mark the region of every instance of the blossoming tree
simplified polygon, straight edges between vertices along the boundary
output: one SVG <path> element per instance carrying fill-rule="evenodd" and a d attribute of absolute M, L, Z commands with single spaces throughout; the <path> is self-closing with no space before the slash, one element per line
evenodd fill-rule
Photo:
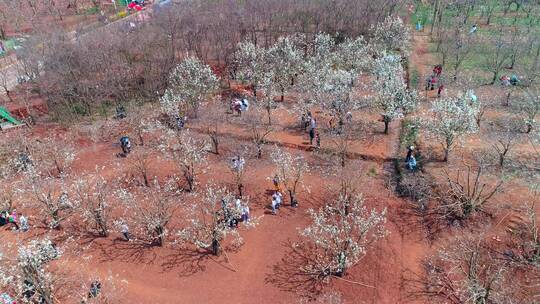
<path fill-rule="evenodd" d="M 427 127 L 430 134 L 441 143 L 444 151 L 444 161 L 447 161 L 450 152 L 453 148 L 455 143 L 460 140 L 463 135 L 475 133 L 479 130 L 475 119 L 477 108 L 471 102 L 464 98 L 452 97 L 444 97 L 433 102 L 431 109 L 432 117 L 424 123 Z"/>
<path fill-rule="evenodd" d="M 371 31 L 373 35 L 374 44 L 379 45 L 383 50 L 394 51 L 401 51 L 407 53 L 410 47 L 411 35 L 409 28 L 404 23 L 402 19 L 398 16 L 388 16 L 380 23 L 372 26 Z"/>
<path fill-rule="evenodd" d="M 163 137 L 162 150 L 169 154 L 178 167 L 182 172 L 184 178 L 187 185 L 187 190 L 191 192 L 194 191 L 197 183 L 196 177 L 205 171 L 207 152 L 209 148 L 207 142 L 194 137 L 192 133 L 188 131 L 180 133 L 169 130 Z"/>
<path fill-rule="evenodd" d="M 235 229 L 232 220 L 239 220 L 241 210 L 238 210 L 234 200 L 234 196 L 224 188 L 221 188 L 214 185 L 208 185 L 204 195 L 200 202 L 190 202 L 186 205 L 187 217 L 187 225 L 177 233 L 180 244 L 191 244 L 197 247 L 208 251 L 215 255 L 219 255 L 223 249 L 222 243 L 229 234 L 232 238 L 231 243 L 235 248 L 242 245 L 243 241 L 237 229 Z M 250 224 L 255 224 L 252 220 Z"/>
<path fill-rule="evenodd" d="M 387 134 L 389 130 L 389 124 L 395 119 L 404 115 L 405 113 L 410 112 L 416 107 L 418 97 L 415 91 L 408 90 L 404 78 L 404 71 L 401 62 L 401 56 L 389 55 L 377 59 L 375 62 L 375 70 L 376 80 L 374 84 L 375 95 L 373 99 L 374 106 L 381 111 L 382 120 L 384 123 L 384 133 Z"/>
<path fill-rule="evenodd" d="M 219 83 L 218 78 L 213 72 L 211 68 L 197 59 L 190 56 L 177 66 L 173 70 L 169 76 L 168 87 L 164 94 L 160 100 L 162 111 L 172 117 L 179 115 L 181 111 L 186 111 L 191 110 L 196 115 L 200 105 L 217 87 Z"/>
<path fill-rule="evenodd" d="M 2 290 L 15 297 L 14 301 L 25 303 L 37 303 L 52 304 L 57 303 L 56 297 L 59 290 L 57 284 L 59 279 L 57 275 L 50 271 L 49 266 L 49 262 L 59 258 L 61 254 L 54 244 L 48 239 L 34 240 L 25 245 L 18 245 L 18 253 L 0 251 L 0 284 Z"/>
<path fill-rule="evenodd" d="M 386 235 L 385 225 L 386 221 L 386 208 L 382 211 L 370 210 L 365 206 L 363 196 L 356 195 L 350 199 L 342 197 L 316 211 L 312 209 L 308 211 L 312 219 L 312 224 L 302 231 L 303 243 L 294 245 L 297 248 L 301 247 L 312 252 L 310 262 L 302 268 L 307 275 L 321 279 L 326 279 L 331 276 L 343 276 L 349 268 L 358 263 L 366 254 L 367 250 L 371 244 Z"/>
<path fill-rule="evenodd" d="M 309 166 L 304 158 L 300 155 L 294 155 L 281 149 L 276 147 L 271 156 L 272 161 L 276 167 L 273 176 L 277 176 L 280 181 L 289 195 L 291 206 L 295 208 L 298 204 L 297 197 L 297 193 L 299 186 L 303 185 L 305 176 L 309 171 Z"/>

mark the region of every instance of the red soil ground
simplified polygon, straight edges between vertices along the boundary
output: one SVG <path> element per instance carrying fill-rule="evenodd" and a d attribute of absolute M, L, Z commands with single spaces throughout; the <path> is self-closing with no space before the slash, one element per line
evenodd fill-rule
<path fill-rule="evenodd" d="M 250 199 L 253 215 L 262 217 L 258 226 L 250 230 L 240 228 L 245 243 L 238 251 L 216 258 L 193 251 L 180 250 L 168 243 L 164 248 L 148 247 L 122 241 L 117 233 L 107 238 L 76 238 L 74 243 L 65 243 L 67 268 L 88 268 L 101 275 L 113 272 L 119 285 L 126 281 L 124 298 L 117 303 L 298 303 L 301 293 L 309 291 L 309 286 L 292 281 L 294 273 L 275 269 L 290 252 L 286 242 L 298 240 L 298 231 L 308 224 L 307 209 L 320 207 L 331 192 L 329 188 L 337 181 L 314 169 L 305 181 L 311 190 L 299 194 L 300 207 L 295 209 L 285 205 L 277 215 L 270 215 L 266 207 L 270 200 L 267 190 L 271 188 L 270 176 L 273 168 L 267 157 L 270 147 L 266 147 L 264 159 L 248 158 L 245 188 Z M 389 135 L 381 135 L 382 123 L 375 125 L 370 142 L 356 142 L 351 146 L 352 166 L 358 172 L 362 190 L 370 207 L 388 210 L 388 236 L 373 247 L 359 264 L 351 269 L 346 277 L 348 281 L 333 279 L 325 290 L 335 289 L 342 293 L 346 303 L 420 303 L 420 299 L 410 298 L 410 291 L 403 287 L 407 276 L 421 272 L 421 259 L 433 252 L 454 232 L 450 231 L 434 243 L 429 243 L 425 230 L 418 224 L 418 220 L 403 211 L 406 201 L 396 197 L 388 183 L 394 157 L 398 157 L 399 122 L 394 122 Z M 104 168 L 101 174 L 108 177 L 121 176 L 126 172 L 116 164 L 126 164 L 130 160 L 116 158 L 119 148 L 114 144 L 116 138 L 94 142 L 79 132 L 83 137 L 78 140 L 81 148 L 72 167 L 71 176 L 79 176 L 98 167 Z M 234 121 L 219 129 L 223 138 L 221 155 L 210 155 L 209 171 L 200 178 L 203 184 L 211 180 L 216 183 L 231 184 L 226 164 L 237 143 L 246 141 L 246 131 Z M 277 112 L 279 130 L 270 136 L 270 142 L 281 144 L 294 153 L 302 153 L 309 163 L 317 164 L 316 153 L 309 151 L 305 134 L 287 129 L 295 118 L 282 112 Z M 433 62 L 424 51 L 426 42 L 417 36 L 411 62 L 422 74 Z M 162 178 L 175 170 L 169 161 L 157 158 L 151 162 L 151 174 Z M 0 230 L 3 241 L 45 233 L 41 227 L 23 235 L 4 229 Z M 61 132 L 68 131 L 52 124 L 43 124 L 31 130 L 31 137 L 38 137 L 50 131 Z M 512 202 L 523 190 L 516 187 L 498 199 Z M 0 135 L 2 144 L 8 144 L 10 136 L 20 136 L 18 130 Z M 354 118 L 376 120 L 376 113 L 356 114 Z M 195 121 L 192 125 L 196 134 L 205 129 Z M 331 148 L 330 139 L 323 139 L 323 147 Z M 426 167 L 436 172 L 441 166 L 434 164 Z M 498 216 L 495 221 L 508 219 Z M 33 210 L 23 210 L 27 213 L 34 214 Z M 38 221 L 33 215 L 30 221 Z M 175 218 L 181 218 L 182 214 L 178 213 Z"/>

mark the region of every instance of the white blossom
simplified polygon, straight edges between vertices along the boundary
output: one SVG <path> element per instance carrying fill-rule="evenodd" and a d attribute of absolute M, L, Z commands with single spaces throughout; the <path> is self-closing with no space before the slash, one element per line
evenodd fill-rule
<path fill-rule="evenodd" d="M 475 119 L 478 109 L 471 101 L 467 100 L 465 96 L 458 97 L 444 97 L 437 100 L 432 103 L 431 110 L 432 116 L 424 123 L 431 135 L 440 141 L 445 153 L 444 159 L 447 160 L 450 151 L 455 143 L 464 135 L 474 133 L 478 131 L 478 127 Z"/>
<path fill-rule="evenodd" d="M 310 252 L 310 263 L 302 268 L 307 274 L 321 278 L 325 278 L 332 275 L 343 276 L 346 270 L 359 262 L 366 254 L 369 245 L 385 235 L 386 209 L 380 212 L 373 210 L 368 210 L 361 195 L 357 195 L 350 198 L 340 197 L 335 201 L 317 210 L 310 209 L 308 212 L 312 220 L 311 225 L 304 229 L 301 233 Z"/>
<path fill-rule="evenodd" d="M 407 54 L 410 47 L 411 39 L 411 34 L 409 28 L 404 23 L 402 19 L 398 16 L 387 16 L 384 21 L 371 27 L 371 31 L 373 35 L 374 44 L 380 45 L 384 49 L 390 51 L 398 50 Z"/>
<path fill-rule="evenodd" d="M 222 243 L 227 236 L 232 237 L 231 244 L 235 247 L 242 245 L 243 241 L 238 231 L 234 226 L 233 220 L 239 220 L 241 216 L 241 211 L 237 208 L 234 197 L 228 190 L 210 184 L 206 189 L 204 196 L 200 202 L 189 202 L 186 206 L 186 227 L 180 230 L 177 234 L 179 243 L 184 244 L 192 244 L 202 249 L 210 251 L 212 254 L 217 255 L 224 249 Z M 250 218 L 249 227 L 254 226 L 257 222 Z M 248 204 L 245 200 L 242 204 L 246 205 Z"/>
<path fill-rule="evenodd" d="M 292 154 L 276 147 L 272 153 L 271 156 L 272 161 L 276 167 L 272 177 L 277 177 L 281 185 L 282 183 L 289 196 L 291 205 L 294 207 L 298 204 L 296 196 L 299 186 L 304 186 L 304 180 L 305 176 L 310 170 L 309 166 L 304 158 L 298 154 Z"/>
<path fill-rule="evenodd" d="M 415 109 L 418 98 L 416 91 L 407 89 L 407 86 L 404 80 L 404 71 L 401 62 L 401 57 L 396 55 L 387 55 L 376 60 L 374 66 L 374 71 L 376 76 L 376 80 L 374 85 L 375 95 L 373 99 L 374 106 L 380 110 L 383 121 L 385 124 L 385 133 L 387 133 L 389 123 L 396 118 L 402 117 L 405 114 Z"/>
<path fill-rule="evenodd" d="M 218 85 L 218 79 L 209 66 L 190 56 L 177 66 L 170 74 L 168 82 L 168 87 L 164 94 L 160 100 L 162 111 L 172 117 L 179 115 L 181 111 L 186 111 L 190 109 L 196 113 L 200 105 L 210 93 L 214 91 Z"/>

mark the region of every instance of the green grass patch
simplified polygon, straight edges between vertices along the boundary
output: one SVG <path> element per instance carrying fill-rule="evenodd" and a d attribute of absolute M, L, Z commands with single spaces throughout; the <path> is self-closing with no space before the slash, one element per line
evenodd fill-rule
<path fill-rule="evenodd" d="M 88 8 L 85 10 L 85 15 L 93 15 L 99 13 L 99 8 L 95 6 Z"/>
<path fill-rule="evenodd" d="M 418 70 L 414 69 L 413 68 L 410 74 L 409 83 L 409 84 L 411 88 L 417 88 L 419 83 L 420 77 Z"/>
<path fill-rule="evenodd" d="M 417 1 L 415 11 L 411 19 L 412 24 L 415 26 L 419 21 L 424 27 L 427 25 L 432 23 L 431 17 L 432 13 L 432 12 L 431 8 L 427 5 L 423 5 L 420 1 Z"/>
<path fill-rule="evenodd" d="M 403 120 L 402 127 L 401 137 L 400 139 L 401 147 L 406 147 L 414 145 L 416 145 L 416 142 L 418 139 L 420 128 L 420 124 L 417 120 L 408 118 L 407 118 Z"/>

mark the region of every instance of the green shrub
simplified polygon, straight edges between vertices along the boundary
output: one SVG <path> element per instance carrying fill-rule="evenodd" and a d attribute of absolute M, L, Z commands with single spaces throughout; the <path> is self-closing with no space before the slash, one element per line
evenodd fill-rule
<path fill-rule="evenodd" d="M 403 122 L 402 126 L 401 139 L 400 139 L 402 148 L 403 147 L 407 147 L 415 144 L 418 138 L 420 127 L 420 123 L 418 120 L 414 119 L 405 119 Z"/>
<path fill-rule="evenodd" d="M 409 83 L 410 87 L 413 88 L 417 88 L 418 84 L 419 84 L 419 80 L 420 76 L 418 71 L 415 69 L 413 69 L 410 74 Z"/>

